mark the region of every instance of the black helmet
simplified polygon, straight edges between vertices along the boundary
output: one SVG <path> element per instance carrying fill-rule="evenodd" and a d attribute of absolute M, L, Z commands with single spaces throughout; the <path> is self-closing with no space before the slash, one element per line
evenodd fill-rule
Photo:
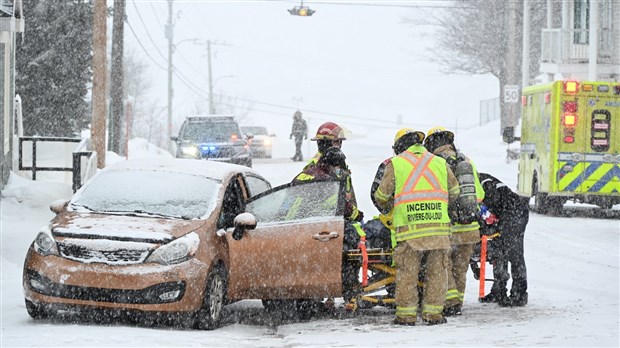
<path fill-rule="evenodd" d="M 340 149 L 336 147 L 330 147 L 322 154 L 319 160 L 322 164 L 344 168 L 346 167 L 346 157 Z"/>

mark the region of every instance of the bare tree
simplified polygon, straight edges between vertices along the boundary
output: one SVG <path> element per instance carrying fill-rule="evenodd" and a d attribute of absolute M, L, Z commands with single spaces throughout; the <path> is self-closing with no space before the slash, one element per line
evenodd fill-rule
<path fill-rule="evenodd" d="M 433 61 L 438 62 L 446 73 L 491 74 L 499 79 L 500 93 L 506 84 L 520 84 L 515 78 L 521 70 L 522 62 L 522 45 L 523 1 L 531 0 L 522 0 L 493 1 L 489 0 L 454 0 L 452 6 L 446 7 L 439 15 L 427 16 L 425 23 L 437 25 L 437 43 L 431 50 Z M 541 32 L 546 17 L 546 1 L 531 1 L 530 5 L 531 43 L 532 50 L 528 52 L 530 56 L 530 77 L 532 78 L 539 74 Z M 500 98 L 503 119 L 506 112 L 506 107 Z"/>
<path fill-rule="evenodd" d="M 158 106 L 155 101 L 148 99 L 151 82 L 146 76 L 146 64 L 136 60 L 134 51 L 126 51 L 124 57 L 124 78 L 126 98 L 132 99 L 132 112 L 130 118 L 130 126 L 131 132 L 130 137 L 139 137 L 143 138 L 159 147 L 166 148 L 169 139 L 165 139 L 166 134 L 165 129 L 165 116 L 163 113 L 165 106 Z"/>

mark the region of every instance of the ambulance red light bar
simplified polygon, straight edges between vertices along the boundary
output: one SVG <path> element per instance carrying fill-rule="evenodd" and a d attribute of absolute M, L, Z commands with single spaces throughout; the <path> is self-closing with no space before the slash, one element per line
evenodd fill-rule
<path fill-rule="evenodd" d="M 576 81 L 565 81 L 564 84 L 564 91 L 565 93 L 574 94 L 578 92 L 579 90 L 579 83 Z"/>
<path fill-rule="evenodd" d="M 563 122 L 564 126 L 569 127 L 575 127 L 577 122 L 577 115 L 573 113 L 565 113 L 563 116 Z"/>
<path fill-rule="evenodd" d="M 577 102 L 572 101 L 568 101 L 563 103 L 563 111 L 569 113 L 576 113 L 577 111 Z"/>

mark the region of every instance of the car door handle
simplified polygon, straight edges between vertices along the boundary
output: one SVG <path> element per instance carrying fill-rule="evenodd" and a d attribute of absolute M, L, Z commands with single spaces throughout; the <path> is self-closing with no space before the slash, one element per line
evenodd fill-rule
<path fill-rule="evenodd" d="M 333 231 L 331 232 L 324 231 L 313 235 L 313 239 L 318 240 L 322 242 L 326 242 L 332 239 L 338 238 L 339 236 L 338 232 Z"/>

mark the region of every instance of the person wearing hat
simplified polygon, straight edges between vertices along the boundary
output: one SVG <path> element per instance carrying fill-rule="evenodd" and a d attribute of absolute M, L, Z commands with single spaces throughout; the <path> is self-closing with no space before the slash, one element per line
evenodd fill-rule
<path fill-rule="evenodd" d="M 304 139 L 307 139 L 307 125 L 306 121 L 302 118 L 302 114 L 299 110 L 294 113 L 293 122 L 291 133 L 289 138 L 291 139 L 295 138 L 295 145 L 296 149 L 295 154 L 291 159 L 294 161 L 303 161 L 303 155 L 301 149 L 302 143 Z"/>
<path fill-rule="evenodd" d="M 460 189 L 460 195 L 457 201 L 457 215 L 453 217 L 450 237 L 451 247 L 448 260 L 448 286 L 444 311 L 444 316 L 461 315 L 466 285 L 466 276 L 469 266 L 469 261 L 475 246 L 480 240 L 480 224 L 478 223 L 479 205 L 484 197 L 484 191 L 481 185 L 474 162 L 456 149 L 454 142 L 454 134 L 443 127 L 439 126 L 430 128 L 424 141 L 426 149 L 436 155 L 444 158 L 459 181 Z"/>
<path fill-rule="evenodd" d="M 442 324 L 448 322 L 442 314 L 447 286 L 447 258 L 450 245 L 450 220 L 449 213 L 460 192 L 458 182 L 444 159 L 429 152 L 422 145 L 424 133 L 405 127 L 395 134 L 393 149 L 398 155 L 392 157 L 385 167 L 384 174 L 374 194 L 375 202 L 383 212 L 393 210 L 393 232 L 396 245 L 393 252 L 393 259 L 396 269 L 396 317 L 394 323 L 400 325 L 415 325 L 417 319 L 419 294 L 417 288 L 418 278 L 425 262 L 424 294 L 421 303 L 421 320 L 428 325 Z"/>
<path fill-rule="evenodd" d="M 346 140 L 344 129 L 334 122 L 326 122 L 321 124 L 317 130 L 316 135 L 311 140 L 317 142 L 318 151 L 309 161 L 304 168 L 304 170 L 316 165 L 321 156 L 328 148 L 332 147 L 341 148 L 343 140 Z"/>

